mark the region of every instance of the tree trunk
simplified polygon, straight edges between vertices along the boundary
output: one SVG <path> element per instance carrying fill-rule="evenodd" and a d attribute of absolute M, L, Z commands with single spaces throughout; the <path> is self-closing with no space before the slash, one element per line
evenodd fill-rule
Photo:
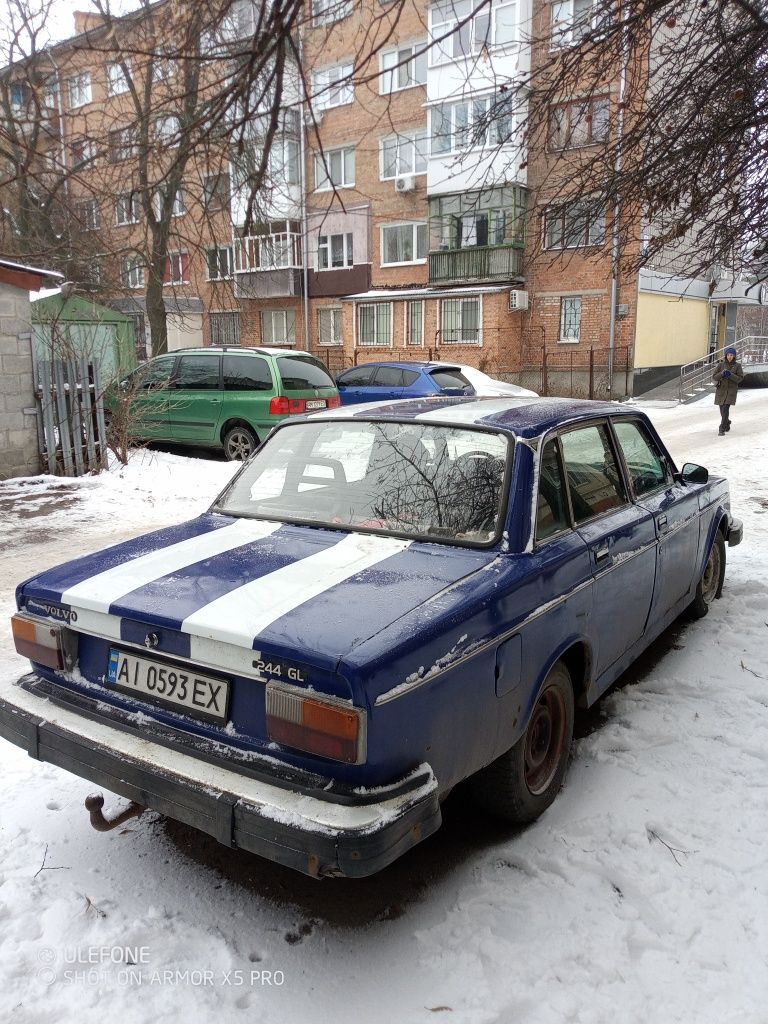
<path fill-rule="evenodd" d="M 162 278 L 151 272 L 146 290 L 146 311 L 150 329 L 151 345 L 151 354 L 154 356 L 168 352 L 167 317 L 164 303 Z"/>

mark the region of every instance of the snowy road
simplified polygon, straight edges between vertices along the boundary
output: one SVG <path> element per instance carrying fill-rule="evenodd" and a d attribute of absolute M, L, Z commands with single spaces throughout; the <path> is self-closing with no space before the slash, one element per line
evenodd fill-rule
<path fill-rule="evenodd" d="M 366 882 L 314 881 L 224 847 L 151 814 L 116 834 L 92 832 L 81 804 L 92 786 L 0 742 L 0 1020 L 33 1024 L 117 1021 L 123 1024 L 217 1021 L 406 1024 L 443 1020 L 459 1024 L 677 1024 L 767 1024 L 768 1015 L 768 392 L 744 391 L 735 409 L 731 434 L 717 437 L 717 412 L 711 404 L 649 411 L 678 461 L 696 461 L 730 476 L 734 513 L 745 521 L 745 543 L 730 552 L 723 600 L 699 623 L 681 623 L 663 637 L 595 712 L 583 717 L 565 790 L 538 823 L 517 834 L 482 821 L 457 797 L 448 801 L 442 830 L 390 869 Z M 7 626 L 17 580 L 77 554 L 197 513 L 229 478 L 231 466 L 160 454 L 117 475 L 77 483 L 68 491 L 62 481 L 0 485 L 0 674 L 15 677 L 27 666 L 13 651 Z M 127 947 L 140 961 L 134 968 L 112 962 Z"/>

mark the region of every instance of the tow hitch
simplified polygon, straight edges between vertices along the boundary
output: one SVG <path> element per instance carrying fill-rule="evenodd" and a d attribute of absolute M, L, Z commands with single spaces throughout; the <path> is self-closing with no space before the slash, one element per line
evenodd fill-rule
<path fill-rule="evenodd" d="M 102 794 L 93 794 L 85 798 L 85 806 L 89 813 L 91 827 L 100 832 L 106 832 L 112 830 L 134 817 L 139 817 L 146 810 L 144 806 L 132 801 L 122 811 L 112 818 L 106 818 L 102 812 L 104 798 Z"/>

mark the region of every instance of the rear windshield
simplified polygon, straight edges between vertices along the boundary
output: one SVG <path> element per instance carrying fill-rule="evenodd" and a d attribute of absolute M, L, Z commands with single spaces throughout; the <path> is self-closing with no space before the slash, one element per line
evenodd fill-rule
<path fill-rule="evenodd" d="M 430 371 L 430 375 L 440 389 L 467 389 L 472 390 L 472 386 L 469 380 L 457 369 L 439 369 Z"/>
<path fill-rule="evenodd" d="M 228 515 L 317 524 L 331 528 L 364 530 L 423 539 L 483 545 L 495 541 L 500 531 L 504 505 L 504 483 L 511 442 L 505 434 L 436 424 L 352 421 L 300 422 L 278 430 L 245 466 L 215 507 Z"/>
<path fill-rule="evenodd" d="M 283 386 L 286 391 L 298 391 L 316 388 L 335 388 L 335 382 L 323 364 L 311 356 L 307 355 L 297 355 L 293 356 L 278 357 L 277 362 L 278 369 L 283 382 Z"/>

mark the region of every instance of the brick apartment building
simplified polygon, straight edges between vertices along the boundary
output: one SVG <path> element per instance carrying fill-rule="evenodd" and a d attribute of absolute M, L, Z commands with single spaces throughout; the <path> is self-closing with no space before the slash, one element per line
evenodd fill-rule
<path fill-rule="evenodd" d="M 306 347 L 336 371 L 360 362 L 388 359 L 452 359 L 551 392 L 620 396 L 632 390 L 636 335 L 644 340 L 655 367 L 684 361 L 658 344 L 657 327 L 681 324 L 687 357 L 706 353 L 710 337 L 710 298 L 700 289 L 681 297 L 664 276 L 615 278 L 612 257 L 612 211 L 585 216 L 578 204 L 554 205 L 548 217 L 533 221 L 530 197 L 547 178 L 550 151 L 599 145 L 613 125 L 621 84 L 612 81 L 587 104 L 564 101 L 553 114 L 551 130 L 532 153 L 520 148 L 521 114 L 509 108 L 505 84 L 520 78 L 533 59 L 526 26 L 566 47 L 589 25 L 590 7 L 579 0 L 494 0 L 473 15 L 471 0 L 404 0 L 390 18 L 385 0 L 310 0 L 302 36 L 304 74 L 313 95 L 309 104 L 289 87 L 282 125 L 270 157 L 271 187 L 260 196 L 255 217 L 240 182 L 243 153 L 234 154 L 225 135 L 189 161 L 172 201 L 176 242 L 166 263 L 163 297 L 169 320 L 169 348 L 216 343 Z M 145 268 L 130 247 L 141 222 L 141 183 L 133 160 L 127 83 L 119 62 L 98 45 L 100 18 L 76 13 L 76 36 L 52 48 L 46 159 L 80 169 L 68 184 L 85 236 L 91 231 L 96 252 L 89 266 L 117 307 L 135 316 L 140 336 L 146 332 Z M 252 0 L 234 0 L 229 37 L 248 39 L 255 21 Z M 173 117 L 154 119 L 158 159 L 176 143 Z M 159 96 L 179 70 L 159 62 L 152 70 L 152 91 Z M 173 6 L 161 1 L 155 31 L 174 32 Z M 123 19 L 128 39 L 142 28 L 143 13 Z M 99 249 L 108 250 L 109 274 L 99 264 Z M 373 55 L 361 65 L 360 52 Z"/>

